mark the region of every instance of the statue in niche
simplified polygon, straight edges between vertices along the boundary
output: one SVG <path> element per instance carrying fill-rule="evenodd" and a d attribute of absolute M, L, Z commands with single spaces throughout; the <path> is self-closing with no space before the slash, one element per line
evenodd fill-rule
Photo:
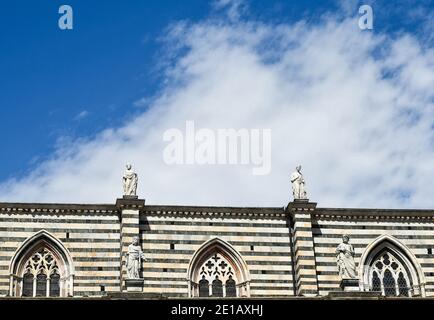
<path fill-rule="evenodd" d="M 291 174 L 290 179 L 290 180 L 292 184 L 293 194 L 294 200 L 298 200 L 307 199 L 307 194 L 305 188 L 305 181 L 303 176 L 301 172 L 301 165 L 296 166 L 296 171 Z"/>
<path fill-rule="evenodd" d="M 138 177 L 137 173 L 135 173 L 133 169 L 131 164 L 127 164 L 125 172 L 123 178 L 123 182 L 124 196 L 136 196 L 137 191 Z"/>
<path fill-rule="evenodd" d="M 353 246 L 349 242 L 349 235 L 342 235 L 342 243 L 340 243 L 336 249 L 337 259 L 337 264 L 340 275 L 342 279 L 355 279 L 357 276 L 356 267 L 354 259 L 355 252 Z"/>
<path fill-rule="evenodd" d="M 139 273 L 140 272 L 142 259 L 145 261 L 147 261 L 141 248 L 139 244 L 139 236 L 138 238 L 137 236 L 133 238 L 133 242 L 128 246 L 128 251 L 126 254 L 127 256 L 126 263 L 128 279 L 138 279 L 140 278 Z"/>

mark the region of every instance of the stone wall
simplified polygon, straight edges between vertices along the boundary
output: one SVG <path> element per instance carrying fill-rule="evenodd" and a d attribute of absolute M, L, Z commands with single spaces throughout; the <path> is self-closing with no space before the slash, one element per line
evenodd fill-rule
<path fill-rule="evenodd" d="M 10 295 L 10 266 L 15 253 L 31 238 L 43 230 L 58 240 L 68 251 L 74 266 L 73 295 L 77 297 L 101 295 L 126 291 L 125 253 L 134 236 L 139 235 L 143 251 L 148 261 L 143 263 L 141 274 L 144 280 L 143 294 L 160 294 L 170 297 L 188 297 L 192 295 L 191 284 L 189 277 L 193 256 L 210 240 L 217 239 L 231 247 L 245 263 L 249 276 L 249 296 L 254 297 L 278 297 L 300 295 L 310 296 L 325 295 L 339 290 L 340 280 L 337 267 L 335 250 L 343 234 L 349 235 L 351 244 L 355 247 L 355 259 L 359 271 L 362 257 L 380 240 L 387 240 L 401 248 L 413 260 L 423 282 L 424 295 L 434 297 L 434 210 L 329 209 L 316 207 L 315 203 L 290 203 L 287 207 L 259 208 L 159 206 L 145 205 L 144 201 L 119 199 L 114 205 L 24 204 L 0 204 L 0 296 Z"/>
<path fill-rule="evenodd" d="M 355 249 L 355 261 L 360 270 L 360 258 L 374 240 L 386 235 L 390 235 L 411 251 L 424 273 L 426 296 L 434 296 L 434 256 L 432 252 L 434 245 L 434 210 L 389 210 L 367 209 L 333 209 L 317 208 L 312 215 L 312 231 L 314 239 L 314 244 L 316 267 L 318 277 L 319 293 L 325 295 L 332 291 L 338 291 L 340 280 L 337 269 L 335 249 L 340 242 L 343 234 L 348 234 Z"/>
<path fill-rule="evenodd" d="M 140 217 L 140 226 L 143 249 L 150 261 L 144 265 L 145 292 L 152 293 L 163 292 L 170 296 L 188 297 L 188 285 L 187 276 L 190 260 L 195 252 L 207 241 L 214 238 L 218 238 L 228 243 L 241 254 L 249 269 L 251 279 L 250 292 L 251 297 L 266 296 L 281 296 L 294 294 L 292 267 L 290 230 L 288 220 L 282 208 L 242 208 L 145 206 L 145 211 Z"/>
<path fill-rule="evenodd" d="M 9 293 L 9 284 L 10 278 L 9 269 L 11 260 L 14 254 L 24 241 L 39 231 L 45 230 L 59 240 L 68 250 L 72 258 L 75 270 L 74 281 L 74 296 L 101 295 L 103 290 L 110 292 L 120 291 L 119 279 L 120 271 L 120 229 L 118 211 L 114 205 L 60 205 L 52 204 L 48 205 L 24 204 L 0 204 L 0 295 L 5 295 Z"/>

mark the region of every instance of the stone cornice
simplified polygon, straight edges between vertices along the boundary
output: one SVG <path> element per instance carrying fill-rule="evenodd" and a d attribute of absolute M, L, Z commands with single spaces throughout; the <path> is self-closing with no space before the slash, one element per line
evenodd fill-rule
<path fill-rule="evenodd" d="M 283 207 L 223 207 L 201 206 L 166 206 L 150 205 L 144 207 L 143 213 L 147 215 L 168 216 L 202 217 L 210 217 L 215 218 L 222 217 L 220 218 L 227 217 L 262 218 L 283 218 L 286 216 Z"/>
<path fill-rule="evenodd" d="M 116 207 L 120 210 L 125 209 L 130 209 L 141 210 L 144 208 L 145 204 L 145 200 L 143 199 L 139 199 L 136 197 L 123 197 L 125 198 L 121 198 L 117 199 L 116 203 Z"/>
<path fill-rule="evenodd" d="M 115 205 L 103 204 L 45 204 L 37 203 L 39 204 L 29 203 L 0 203 L 0 213 L 13 214 L 54 214 L 52 215 L 61 214 L 117 214 L 118 210 Z"/>
<path fill-rule="evenodd" d="M 382 220 L 386 219 L 397 220 L 412 220 L 423 221 L 434 220 L 434 210 L 408 209 L 377 209 L 355 208 L 316 208 L 316 203 L 306 202 L 290 202 L 286 208 L 282 207 L 229 207 L 195 206 L 157 205 L 145 205 L 144 200 L 136 199 L 118 199 L 117 204 L 58 204 L 52 203 L 48 204 L 34 203 L 0 203 L 0 213 L 13 214 L 45 214 L 49 215 L 64 214 L 93 214 L 108 215 L 119 214 L 120 210 L 126 208 L 135 208 L 139 209 L 141 213 L 148 215 L 165 216 L 181 216 L 192 217 L 197 216 L 221 217 L 270 218 L 284 218 L 289 214 L 296 212 L 310 213 L 314 219 L 361 220 Z"/>
<path fill-rule="evenodd" d="M 312 215 L 314 218 L 318 219 L 357 220 L 409 220 L 426 221 L 434 219 L 434 210 L 414 209 L 383 209 L 351 208 L 317 208 Z"/>
<path fill-rule="evenodd" d="M 317 203 L 311 202 L 307 200 L 295 200 L 295 201 L 288 203 L 288 204 L 285 210 L 286 212 L 291 214 L 292 213 L 302 211 L 305 213 L 314 211 L 316 209 Z"/>

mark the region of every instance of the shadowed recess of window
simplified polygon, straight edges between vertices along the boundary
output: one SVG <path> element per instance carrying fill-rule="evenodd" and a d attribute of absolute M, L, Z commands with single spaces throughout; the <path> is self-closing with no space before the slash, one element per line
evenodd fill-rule
<path fill-rule="evenodd" d="M 230 277 L 226 282 L 226 296 L 229 297 L 236 297 L 236 282 Z"/>
<path fill-rule="evenodd" d="M 199 281 L 199 297 L 209 297 L 209 283 L 203 276 L 202 280 Z"/>
<path fill-rule="evenodd" d="M 53 297 L 59 297 L 60 295 L 60 276 L 57 272 L 53 274 L 52 274 L 50 278 L 50 296 Z"/>
<path fill-rule="evenodd" d="M 34 278 L 32 274 L 29 272 L 28 272 L 24 275 L 23 280 L 23 289 L 22 296 L 25 297 L 32 297 L 33 295 L 33 282 Z"/>
<path fill-rule="evenodd" d="M 43 297 L 47 295 L 47 276 L 44 274 L 38 274 L 36 280 L 36 296 L 41 297 Z"/>
<path fill-rule="evenodd" d="M 223 297 L 223 290 L 222 281 L 220 281 L 217 277 L 212 283 L 212 292 L 214 297 Z"/>

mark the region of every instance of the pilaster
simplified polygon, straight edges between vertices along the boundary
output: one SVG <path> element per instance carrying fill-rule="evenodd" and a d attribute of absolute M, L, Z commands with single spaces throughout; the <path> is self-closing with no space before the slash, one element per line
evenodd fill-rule
<path fill-rule="evenodd" d="M 117 199 L 116 204 L 117 207 L 120 212 L 120 231 L 121 253 L 120 262 L 121 260 L 120 271 L 120 275 L 121 291 L 125 291 L 127 289 L 125 280 L 127 279 L 126 258 L 126 254 L 128 251 L 128 247 L 132 242 L 134 237 L 137 236 L 140 238 L 139 223 L 139 217 L 140 211 L 144 208 L 145 204 L 145 199 L 139 199 L 135 196 L 124 196 L 123 198 Z"/>
<path fill-rule="evenodd" d="M 296 200 L 288 204 L 286 211 L 290 216 L 292 229 L 293 229 L 293 250 L 296 292 L 297 295 L 310 296 L 315 296 L 319 294 L 318 289 L 316 265 L 314 249 L 314 241 L 312 231 L 312 222 L 311 215 L 314 211 L 316 207 L 316 203 L 309 202 L 306 198 L 305 200 Z"/>

